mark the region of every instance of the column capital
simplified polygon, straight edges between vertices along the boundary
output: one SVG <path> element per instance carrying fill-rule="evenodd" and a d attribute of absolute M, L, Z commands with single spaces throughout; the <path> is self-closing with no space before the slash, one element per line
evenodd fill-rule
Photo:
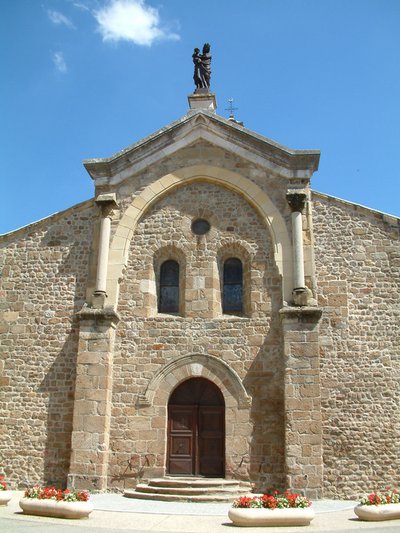
<path fill-rule="evenodd" d="M 290 207 L 291 207 L 293 213 L 294 212 L 302 212 L 304 208 L 307 197 L 307 194 L 303 191 L 299 191 L 289 190 L 286 194 L 286 198 Z"/>
<path fill-rule="evenodd" d="M 116 200 L 116 193 L 105 193 L 99 195 L 95 198 L 95 202 L 100 209 L 103 217 L 111 217 L 113 209 L 117 208 L 118 204 Z"/>

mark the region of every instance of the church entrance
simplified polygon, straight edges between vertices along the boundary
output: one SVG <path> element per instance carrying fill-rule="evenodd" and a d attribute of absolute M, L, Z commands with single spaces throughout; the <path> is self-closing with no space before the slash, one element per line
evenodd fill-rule
<path fill-rule="evenodd" d="M 203 378 L 193 378 L 184 382 L 174 390 L 170 398 L 168 406 L 168 436 L 167 471 L 169 475 L 218 477 L 224 477 L 225 433 L 225 405 L 223 396 L 218 387 L 208 380 Z"/>

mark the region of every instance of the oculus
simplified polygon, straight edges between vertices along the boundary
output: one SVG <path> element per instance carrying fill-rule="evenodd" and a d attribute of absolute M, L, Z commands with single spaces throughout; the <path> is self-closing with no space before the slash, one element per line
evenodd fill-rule
<path fill-rule="evenodd" d="M 208 221 L 204 219 L 197 219 L 192 222 L 191 228 L 192 232 L 196 235 L 204 235 L 210 231 L 210 225 Z"/>

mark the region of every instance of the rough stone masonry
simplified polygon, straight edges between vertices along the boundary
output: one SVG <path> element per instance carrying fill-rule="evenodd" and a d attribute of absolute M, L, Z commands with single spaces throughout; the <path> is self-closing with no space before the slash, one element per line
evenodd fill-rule
<path fill-rule="evenodd" d="M 398 485 L 400 425 L 398 402 L 400 377 L 399 323 L 400 255 L 398 219 L 310 190 L 310 178 L 318 166 L 318 151 L 290 150 L 215 114 L 213 95 L 192 95 L 187 116 L 107 159 L 88 160 L 84 163 L 95 184 L 95 198 L 1 237 L 1 420 L 0 461 L 10 483 L 18 488 L 36 482 L 96 490 L 119 490 L 135 486 L 139 480 L 168 475 L 171 456 L 185 449 L 196 475 L 219 454 L 224 477 L 251 481 L 257 491 L 272 487 L 297 489 L 311 497 L 353 498 L 379 485 Z M 215 430 L 224 444 L 220 449 L 201 436 L 201 420 L 193 418 L 182 430 L 182 440 L 174 440 L 169 399 L 182 383 L 199 377 L 217 386 L 224 398 L 224 420 Z M 167 282 L 161 278 L 162 265 L 169 260 L 179 265 L 177 313 L 160 313 L 160 295 Z M 224 311 L 225 265 L 233 257 L 243 268 L 236 288 L 241 299 L 241 312 Z M 200 235 L 193 232 L 192 223 L 199 219 L 207 221 L 210 230 Z M 193 408 L 188 398 L 182 409 Z"/>

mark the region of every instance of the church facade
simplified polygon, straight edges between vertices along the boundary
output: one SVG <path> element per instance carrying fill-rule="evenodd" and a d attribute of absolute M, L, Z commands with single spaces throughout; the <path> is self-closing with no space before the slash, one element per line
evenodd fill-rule
<path fill-rule="evenodd" d="M 310 180 L 319 163 L 319 151 L 289 149 L 216 115 L 213 94 L 190 95 L 188 113 L 181 119 L 107 159 L 86 160 L 84 164 L 95 185 L 95 198 L 1 237 L 2 346 L 0 406 L 2 431 L 0 456 L 7 478 L 15 485 L 50 483 L 94 490 L 120 490 L 135 486 L 138 481 L 167 475 L 217 477 L 250 481 L 258 491 L 272 487 L 298 489 L 310 497 L 351 498 L 382 484 L 398 486 L 400 467 L 398 444 L 400 439 L 399 394 L 400 372 L 399 325 L 400 260 L 399 219 L 310 190 Z"/>

